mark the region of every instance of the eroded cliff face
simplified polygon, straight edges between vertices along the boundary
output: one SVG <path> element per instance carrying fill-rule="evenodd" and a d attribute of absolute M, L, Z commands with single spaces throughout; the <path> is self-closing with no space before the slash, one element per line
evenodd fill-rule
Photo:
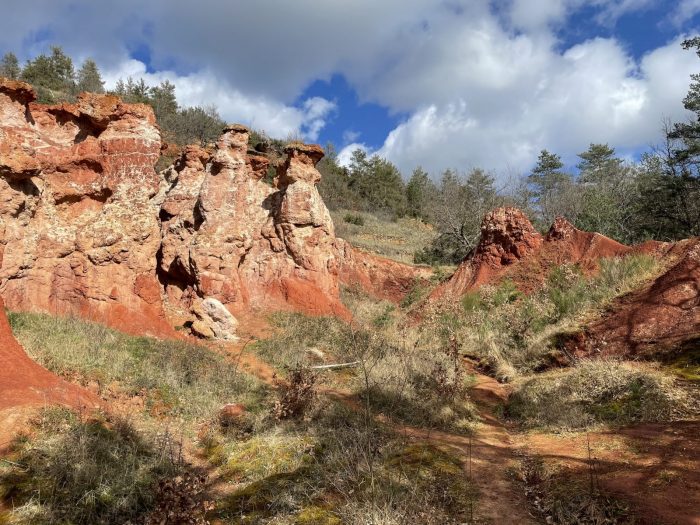
<path fill-rule="evenodd" d="M 267 159 L 247 152 L 248 132 L 243 126 L 232 126 L 226 129 L 211 153 L 190 146 L 175 165 L 164 174 L 173 186 L 168 191 L 161 211 L 163 243 L 159 261 L 159 269 L 169 306 L 185 311 L 192 308 L 201 298 L 210 297 L 217 299 L 235 314 L 251 310 L 293 309 L 315 314 L 348 315 L 339 300 L 338 245 L 330 215 L 315 187 L 321 176 L 314 167 L 324 154 L 318 146 L 295 144 L 286 147 L 287 161 L 280 169 L 274 185 L 261 181 L 268 168 Z"/>
<path fill-rule="evenodd" d="M 552 269 L 563 264 L 576 264 L 585 272 L 595 272 L 601 258 L 620 256 L 635 252 L 651 252 L 664 249 L 663 243 L 650 242 L 636 247 L 626 246 L 600 234 L 578 230 L 563 218 L 557 218 L 545 237 L 536 231 L 524 213 L 516 208 L 504 207 L 489 212 L 482 221 L 480 240 L 472 255 L 463 261 L 451 278 L 433 292 L 431 298 L 453 300 L 484 284 L 490 284 L 509 279 L 523 292 L 530 292 L 541 287 Z"/>
<path fill-rule="evenodd" d="M 61 314 L 76 314 L 133 332 L 167 335 L 170 329 L 164 318 L 155 270 L 155 257 L 161 243 L 157 201 L 160 179 L 153 168 L 159 156 L 160 136 L 152 110 L 144 105 L 123 104 L 117 97 L 82 94 L 76 103 L 47 106 L 33 103 L 34 93 L 28 85 L 18 82 L 0 80 L 0 293 L 10 309 L 43 311 Z"/>
<path fill-rule="evenodd" d="M 76 103 L 51 106 L 35 104 L 33 90 L 25 83 L 0 79 L 0 294 L 10 309 L 80 315 L 132 333 L 173 337 L 172 324 L 196 325 L 198 334 L 209 335 L 221 332 L 224 319 L 228 339 L 235 322 L 210 305 L 221 305 L 234 315 L 284 309 L 322 315 L 350 316 L 340 300 L 340 284 L 357 285 L 378 296 L 398 300 L 411 288 L 415 279 L 426 278 L 428 272 L 359 252 L 335 236 L 333 222 L 316 188 L 321 176 L 315 166 L 324 154 L 319 145 L 290 144 L 273 184 L 262 179 L 268 170 L 268 159 L 248 149 L 248 129 L 237 124 L 226 128 L 216 144 L 206 149 L 196 146 L 185 147 L 176 164 L 159 174 L 153 170 L 161 150 L 160 134 L 152 110 L 144 105 L 125 104 L 114 96 L 82 94 Z"/>

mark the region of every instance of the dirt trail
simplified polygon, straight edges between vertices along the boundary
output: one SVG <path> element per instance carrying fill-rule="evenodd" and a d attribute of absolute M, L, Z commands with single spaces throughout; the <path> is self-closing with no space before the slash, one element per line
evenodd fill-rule
<path fill-rule="evenodd" d="M 538 523 L 532 517 L 523 491 L 509 475 L 511 468 L 517 466 L 514 444 L 508 431 L 493 413 L 497 405 L 503 402 L 507 395 L 504 386 L 491 378 L 471 369 L 476 378 L 470 392 L 479 412 L 481 421 L 471 439 L 466 436 L 439 431 L 404 425 L 382 418 L 383 422 L 389 424 L 396 432 L 414 439 L 424 440 L 435 445 L 451 449 L 463 459 L 467 476 L 469 471 L 469 459 L 471 455 L 471 477 L 481 493 L 475 512 L 477 522 L 498 525 L 520 524 L 524 525 Z M 272 385 L 276 370 L 247 349 L 241 352 L 245 345 L 239 343 L 227 346 L 227 352 L 238 362 L 243 369 Z M 361 409 L 359 400 L 350 392 L 334 388 L 320 388 L 321 393 L 356 408 Z"/>
<path fill-rule="evenodd" d="M 527 451 L 560 468 L 562 472 L 575 478 L 589 479 L 588 441 L 590 441 L 594 466 L 598 483 L 602 490 L 627 502 L 634 511 L 640 524 L 700 525 L 700 421 L 680 421 L 671 423 L 649 423 L 621 429 L 564 435 L 532 434 L 526 437 Z"/>

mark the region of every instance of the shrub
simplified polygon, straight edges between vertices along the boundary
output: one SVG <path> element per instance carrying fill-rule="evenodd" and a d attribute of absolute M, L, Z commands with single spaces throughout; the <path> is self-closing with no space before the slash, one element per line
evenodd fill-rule
<path fill-rule="evenodd" d="M 276 383 L 278 398 L 273 407 L 273 413 L 276 419 L 301 418 L 310 410 L 317 396 L 315 385 L 318 377 L 309 369 L 298 366 L 290 370 L 286 380 L 277 380 Z"/>
<path fill-rule="evenodd" d="M 365 222 L 365 221 L 362 215 L 356 214 L 351 214 L 349 213 L 344 216 L 344 222 L 352 224 L 359 226 L 364 226 Z"/>
<path fill-rule="evenodd" d="M 622 363 L 608 360 L 586 360 L 571 369 L 544 374 L 524 381 L 518 385 L 510 397 L 507 408 L 509 416 L 520 421 L 524 426 L 532 428 L 537 427 L 559 430 L 564 429 L 577 430 L 601 423 L 621 425 L 637 422 L 672 420 L 690 414 L 691 406 L 687 393 L 676 385 L 673 379 L 649 367 Z"/>

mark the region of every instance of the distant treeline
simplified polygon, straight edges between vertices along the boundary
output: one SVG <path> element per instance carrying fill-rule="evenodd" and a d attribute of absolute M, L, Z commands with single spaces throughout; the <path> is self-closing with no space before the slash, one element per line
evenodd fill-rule
<path fill-rule="evenodd" d="M 690 90 L 683 103 L 696 116 L 687 122 L 665 124 L 663 142 L 636 162 L 624 162 L 608 144 L 594 143 L 579 154 L 578 173 L 567 172 L 559 155 L 543 149 L 530 173 L 499 187 L 497 175 L 480 168 L 465 173 L 447 169 L 436 179 L 418 166 L 406 182 L 398 168 L 386 159 L 356 150 L 348 167 L 340 166 L 332 144 L 326 147 L 327 155 L 318 166 L 323 176 L 319 188 L 329 208 L 366 211 L 392 218 L 411 216 L 435 225 L 438 235 L 432 246 L 416 254 L 416 263 L 456 263 L 469 253 L 478 241 L 481 218 L 492 207 L 514 204 L 524 210 L 541 230 L 548 228 L 557 216 L 563 216 L 580 229 L 599 232 L 624 243 L 634 243 L 649 239 L 671 240 L 700 235 L 700 75 L 693 75 Z M 144 80 L 129 79 L 118 81 L 114 92 L 126 101 L 147 103 L 153 107 L 166 140 L 180 144 L 195 142 L 205 144 L 216 139 L 224 124 L 214 107 L 179 108 L 174 85 L 166 81 L 157 86 L 148 86 Z M 72 99 L 80 91 L 104 92 L 104 84 L 95 61 L 86 60 L 76 73 L 71 59 L 58 47 L 53 47 L 50 55 L 40 55 L 21 67 L 13 53 L 6 54 L 0 64 L 0 75 L 24 80 L 34 85 L 40 101 L 51 103 Z M 252 132 L 251 147 L 263 140 L 279 156 L 285 141 L 268 139 L 262 132 Z M 694 49 L 700 56 L 700 37 L 683 42 L 684 49 Z"/>

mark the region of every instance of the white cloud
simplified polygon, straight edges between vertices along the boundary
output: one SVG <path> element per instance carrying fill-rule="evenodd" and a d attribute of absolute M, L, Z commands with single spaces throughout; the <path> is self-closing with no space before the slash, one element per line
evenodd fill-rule
<path fill-rule="evenodd" d="M 335 103 L 320 97 L 309 98 L 299 107 L 290 106 L 263 96 L 251 96 L 244 94 L 230 86 L 210 71 L 206 71 L 180 76 L 171 71 L 148 72 L 145 64 L 137 60 L 129 59 L 118 64 L 116 68 L 105 68 L 104 77 L 107 88 L 113 88 L 118 80 L 130 77 L 137 79 L 142 78 L 150 85 L 156 85 L 168 79 L 175 85 L 177 99 L 181 106 L 206 106 L 214 104 L 223 118 L 228 121 L 242 123 L 255 129 L 264 131 L 272 137 L 281 138 L 301 133 L 306 140 L 314 141 L 325 124 L 327 116 L 336 109 Z"/>
<path fill-rule="evenodd" d="M 214 0 L 183 0 L 121 1 L 118 8 L 111 3 L 88 0 L 7 0 L 9 16 L 0 19 L 0 49 L 15 49 L 26 58 L 48 42 L 58 42 L 75 57 L 94 56 L 113 82 L 119 76 L 142 76 L 154 83 L 167 78 L 175 84 L 179 100 L 185 105 L 215 104 L 226 120 L 243 122 L 278 137 L 301 132 L 310 140 L 317 140 L 326 123 L 340 109 L 331 101 L 319 97 L 297 100 L 313 81 L 342 74 L 363 101 L 373 101 L 406 118 L 388 136 L 379 151 L 409 172 L 417 163 L 434 170 L 481 165 L 488 168 L 526 170 L 543 146 L 571 159 L 590 142 L 606 141 L 619 148 L 640 148 L 657 139 L 661 117 L 683 118 L 681 101 L 689 83 L 689 73 L 699 70 L 695 54 L 681 50 L 677 39 L 638 60 L 629 55 L 624 44 L 613 39 L 593 39 L 562 51 L 555 29 L 564 31 L 572 13 L 588 7 L 600 23 L 611 24 L 623 15 L 651 7 L 653 0 L 356 0 L 352 2 L 305 0 L 269 0 L 264 3 Z M 674 16 L 685 21 L 697 11 L 699 0 L 681 0 Z M 347 134 L 341 156 L 347 162 L 352 147 L 365 147 L 357 136 Z M 147 72 L 143 63 L 128 59 L 135 49 L 150 58 L 149 66 L 158 72 Z"/>
<path fill-rule="evenodd" d="M 435 172 L 454 167 L 462 169 L 479 166 L 503 172 L 514 170 L 524 171 L 530 167 L 541 149 L 546 148 L 561 154 L 570 162 L 592 142 L 607 142 L 621 149 L 644 147 L 658 139 L 663 116 L 681 120 L 685 114 L 680 102 L 688 88 L 690 73 L 697 70 L 697 56 L 681 49 L 677 39 L 645 56 L 636 63 L 614 39 L 594 39 L 571 48 L 561 55 L 552 50 L 545 54 L 530 75 L 513 75 L 511 84 L 489 91 L 469 90 L 473 97 L 450 102 L 425 105 L 389 134 L 379 153 L 395 162 L 406 174 L 417 164 Z"/>
<path fill-rule="evenodd" d="M 670 21 L 675 25 L 679 27 L 699 13 L 700 13 L 700 0 L 681 0 L 677 5 L 675 9 L 670 16 Z"/>

